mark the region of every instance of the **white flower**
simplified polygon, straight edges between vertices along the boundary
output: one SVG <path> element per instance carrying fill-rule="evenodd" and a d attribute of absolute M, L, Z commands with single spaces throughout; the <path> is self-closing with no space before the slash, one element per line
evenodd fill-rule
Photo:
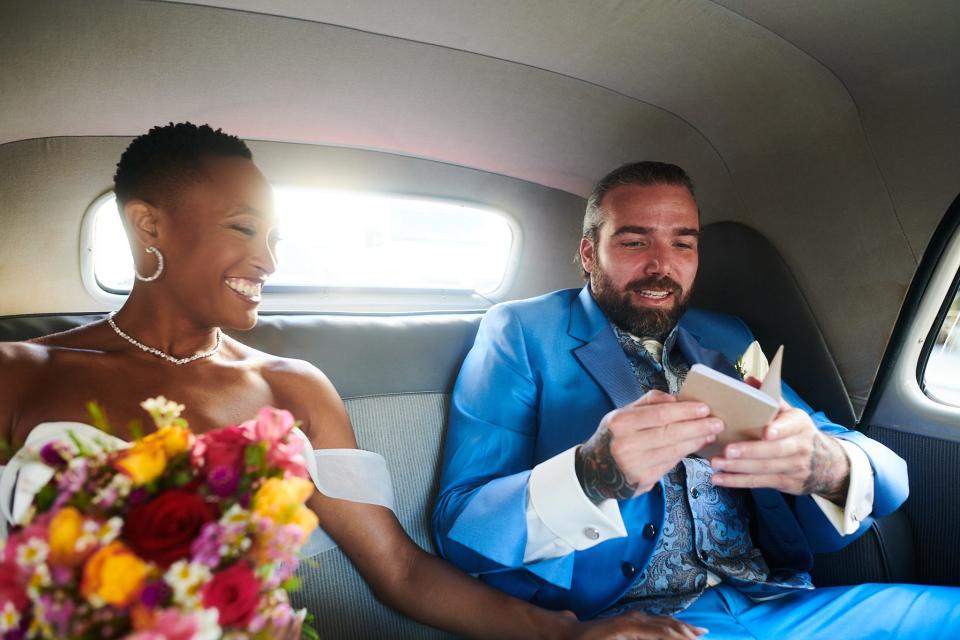
<path fill-rule="evenodd" d="M 40 598 L 40 589 L 47 587 L 51 584 L 51 577 L 47 564 L 40 564 L 35 567 L 34 572 L 31 576 L 27 588 L 27 593 L 35 601 Z"/>
<path fill-rule="evenodd" d="M 0 633 L 5 633 L 13 630 L 19 627 L 20 621 L 20 615 L 14 606 L 13 603 L 8 601 L 0 612 Z"/>
<path fill-rule="evenodd" d="M 162 395 L 155 398 L 151 398 L 142 402 L 140 406 L 150 414 L 158 428 L 170 425 L 179 416 L 186 406 L 167 399 Z"/>
<path fill-rule="evenodd" d="M 115 516 L 103 523 L 99 528 L 97 532 L 97 536 L 99 541 L 102 546 L 106 546 L 118 538 L 123 528 L 123 520 L 119 517 Z"/>
<path fill-rule="evenodd" d="M 250 516 L 250 512 L 237 504 L 233 504 L 221 517 L 218 523 L 224 526 L 233 525 L 245 525 L 249 522 Z"/>
<path fill-rule="evenodd" d="M 745 378 L 752 376 L 762 381 L 765 377 L 769 369 L 769 363 L 758 342 L 754 340 L 738 360 L 735 366 L 739 373 Z"/>
<path fill-rule="evenodd" d="M 184 560 L 179 560 L 171 565 L 164 575 L 164 579 L 173 589 L 175 602 L 189 609 L 198 608 L 200 604 L 200 591 L 203 585 L 211 579 L 212 574 L 206 566 Z"/>
<path fill-rule="evenodd" d="M 44 563 L 48 557 L 49 547 L 46 542 L 39 538 L 34 537 L 29 539 L 26 543 L 20 546 L 17 550 L 17 563 L 23 567 L 32 567 Z"/>
<path fill-rule="evenodd" d="M 221 629 L 218 623 L 219 613 L 217 609 L 213 608 L 206 608 L 199 610 L 193 614 L 198 623 L 198 627 L 193 637 L 193 640 L 218 640 L 221 636 Z"/>

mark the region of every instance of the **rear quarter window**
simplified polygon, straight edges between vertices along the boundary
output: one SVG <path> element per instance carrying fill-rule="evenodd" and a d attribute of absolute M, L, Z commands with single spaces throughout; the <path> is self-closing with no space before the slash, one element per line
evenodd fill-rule
<path fill-rule="evenodd" d="M 421 295 L 449 295 L 450 291 L 489 297 L 506 285 L 517 262 L 520 233 L 516 221 L 505 212 L 474 203 L 409 196 L 297 188 L 279 186 L 275 188 L 275 201 L 279 222 L 278 269 L 265 286 L 265 300 L 277 293 L 302 293 L 336 290 L 393 291 L 414 291 Z M 133 284 L 133 263 L 113 194 L 107 193 L 90 206 L 83 226 L 84 280 L 92 294 L 127 295 Z"/>

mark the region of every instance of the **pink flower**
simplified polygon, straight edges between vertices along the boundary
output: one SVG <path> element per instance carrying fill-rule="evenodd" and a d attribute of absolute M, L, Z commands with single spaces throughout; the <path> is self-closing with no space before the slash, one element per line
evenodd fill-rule
<path fill-rule="evenodd" d="M 284 439 L 294 427 L 294 418 L 289 411 L 276 409 L 271 407 L 264 407 L 259 410 L 253 425 L 254 440 L 266 442 L 271 445 Z"/>
<path fill-rule="evenodd" d="M 8 561 L 0 561 L 0 610 L 8 602 L 12 603 L 17 611 L 24 611 L 28 604 L 28 598 L 25 590 L 26 584 L 20 568 L 14 562 Z"/>
<path fill-rule="evenodd" d="M 269 407 L 263 407 L 259 411 L 255 420 L 243 423 L 240 428 L 246 430 L 252 440 L 266 444 L 266 460 L 269 467 L 282 469 L 287 474 L 305 478 L 309 478 L 303 456 L 303 440 L 291 433 L 296 423 L 290 412 Z"/>
<path fill-rule="evenodd" d="M 289 475 L 310 479 L 303 455 L 303 442 L 301 438 L 294 436 L 290 436 L 289 441 L 276 443 L 269 448 L 267 454 L 267 462 L 270 467 L 280 468 Z"/>
<path fill-rule="evenodd" d="M 242 425 L 221 428 L 206 433 L 199 437 L 197 443 L 194 448 L 193 455 L 202 459 L 208 474 L 214 469 L 221 467 L 233 469 L 240 473 L 243 469 L 245 447 L 252 442 L 248 429 Z"/>
<path fill-rule="evenodd" d="M 162 609 L 157 614 L 150 628 L 142 629 L 125 637 L 125 640 L 191 640 L 199 629 L 198 621 L 192 614 L 175 609 Z"/>

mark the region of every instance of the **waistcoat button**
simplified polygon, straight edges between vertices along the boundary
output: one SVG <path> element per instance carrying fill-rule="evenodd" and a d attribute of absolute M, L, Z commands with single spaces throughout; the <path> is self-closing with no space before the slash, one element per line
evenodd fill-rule
<path fill-rule="evenodd" d="M 697 488 L 693 488 L 690 492 L 691 497 L 695 499 L 698 498 L 698 497 L 700 493 L 698 489 Z"/>
<path fill-rule="evenodd" d="M 637 572 L 637 568 L 629 562 L 622 562 L 622 572 L 625 577 L 630 578 L 634 577 Z"/>
<path fill-rule="evenodd" d="M 651 540 L 655 538 L 656 534 L 656 526 L 652 523 L 647 523 L 642 530 L 642 536 L 646 539 Z"/>

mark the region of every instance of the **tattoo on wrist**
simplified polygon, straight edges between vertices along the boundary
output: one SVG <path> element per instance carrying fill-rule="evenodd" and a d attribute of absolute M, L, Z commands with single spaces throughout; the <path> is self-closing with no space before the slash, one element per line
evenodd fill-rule
<path fill-rule="evenodd" d="M 597 505 L 605 499 L 627 499 L 633 497 L 637 487 L 628 481 L 616 463 L 610 451 L 611 434 L 602 426 L 590 439 L 577 450 L 575 458 L 575 466 L 578 479 L 587 497 Z"/>
<path fill-rule="evenodd" d="M 845 465 L 836 463 L 838 459 L 845 460 L 845 454 L 837 443 L 828 441 L 829 436 L 820 435 L 814 438 L 813 449 L 810 461 L 810 473 L 804 487 L 805 494 L 816 494 L 838 503 L 844 501 L 849 485 L 849 472 Z"/>

